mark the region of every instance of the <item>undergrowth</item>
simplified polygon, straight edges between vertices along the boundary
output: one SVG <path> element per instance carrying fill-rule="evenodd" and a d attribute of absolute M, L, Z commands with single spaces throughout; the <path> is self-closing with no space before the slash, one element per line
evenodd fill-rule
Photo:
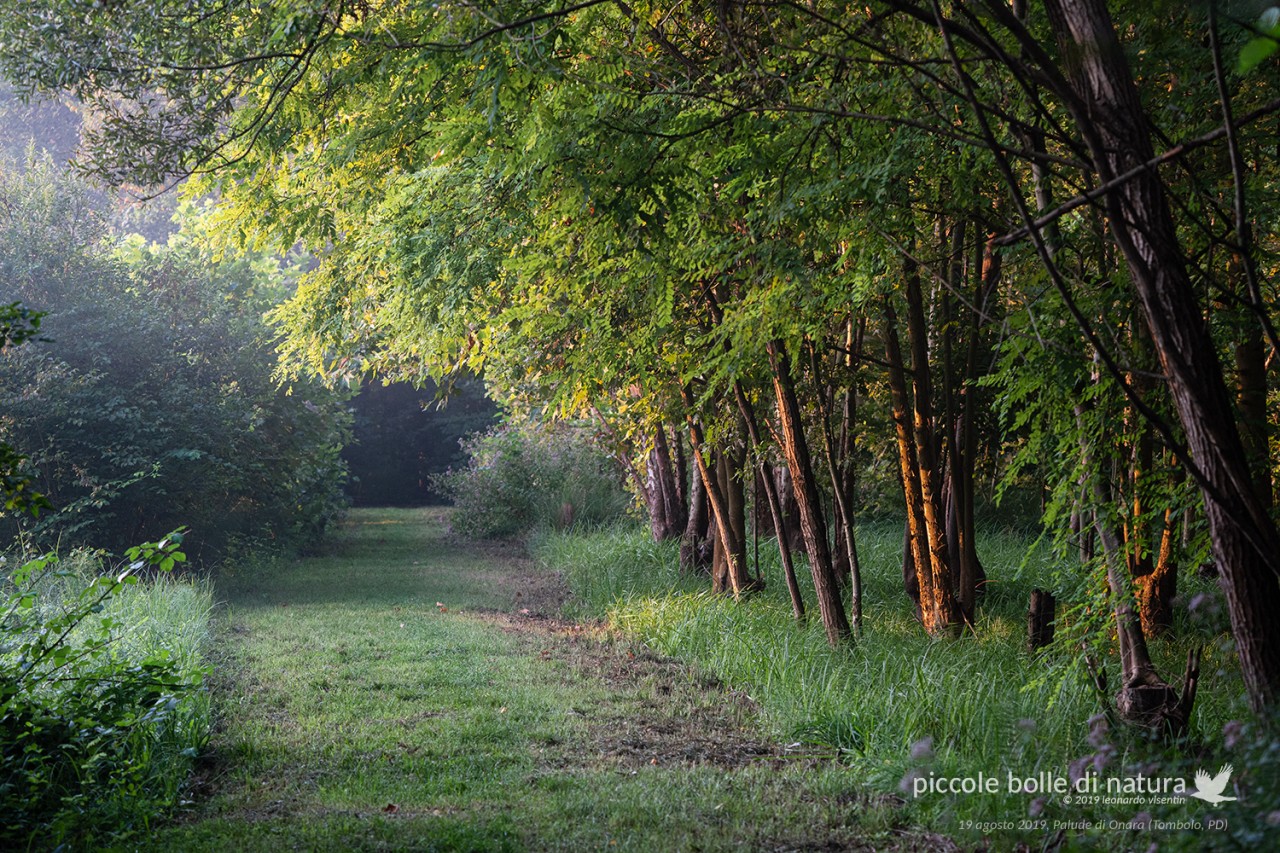
<path fill-rule="evenodd" d="M 1224 621 L 1213 616 L 1221 596 L 1209 580 L 1185 580 L 1176 639 L 1152 641 L 1159 671 L 1176 684 L 1189 646 L 1205 645 L 1201 687 L 1190 741 L 1171 748 L 1109 723 L 1077 651 L 1081 627 L 1066 607 L 1059 609 L 1059 642 L 1033 657 L 1026 649 L 1026 603 L 1034 586 L 1064 592 L 1064 573 L 1048 551 L 1022 531 L 989 529 L 980 535 L 980 552 L 990 579 L 974 631 L 954 640 L 925 637 L 901 588 L 901 526 L 886 522 L 863 527 L 858 544 L 864 575 L 864 630 L 850 646 L 833 650 L 826 642 L 802 562 L 800 575 L 812 617 L 802 625 L 793 619 L 772 542 L 761 542 L 759 553 L 767 591 L 740 602 L 710 593 L 707 578 L 680 574 L 675 543 L 655 544 L 642 530 L 618 529 L 590 534 L 542 534 L 534 544 L 539 559 L 567 576 L 578 616 L 603 617 L 625 634 L 661 652 L 705 667 L 758 702 L 776 738 L 831 747 L 850 774 L 881 794 L 901 798 L 907 819 L 973 844 L 985 839 L 1050 843 L 1060 835 L 1073 845 L 1143 844 L 1156 838 L 1188 849 L 1259 841 L 1275 830 L 1277 746 L 1259 726 L 1250 727 L 1239 672 Z M 1015 780 L 1073 784 L 1082 773 L 1097 772 L 1100 785 L 1136 775 L 1184 778 L 1191 790 L 1196 769 L 1235 761 L 1237 786 L 1251 794 L 1219 811 L 1195 799 L 1161 803 L 1065 801 L 1062 795 L 1011 793 Z M 934 792 L 931 779 L 994 777 L 999 794 Z M 1226 821 L 1228 830 L 1206 834 L 1208 820 Z"/>
<path fill-rule="evenodd" d="M 50 555 L 24 562 L 9 572 L 0 564 L 0 706 L 0 844 L 4 849 L 98 849 L 129 842 L 178 802 L 193 763 L 206 742 L 212 721 L 208 696 L 201 686 L 210 639 L 211 591 L 207 584 L 173 580 L 163 573 L 182 559 L 175 540 L 132 548 L 121 565 L 113 567 L 89 552 L 77 552 L 62 561 Z"/>

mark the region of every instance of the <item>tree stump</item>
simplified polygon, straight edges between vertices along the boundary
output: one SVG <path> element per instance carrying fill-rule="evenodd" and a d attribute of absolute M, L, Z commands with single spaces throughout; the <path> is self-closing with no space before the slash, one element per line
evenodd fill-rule
<path fill-rule="evenodd" d="M 1039 589 L 1032 589 L 1027 619 L 1028 633 L 1028 651 L 1033 654 L 1039 649 L 1051 644 L 1054 637 L 1056 600 L 1052 593 Z"/>

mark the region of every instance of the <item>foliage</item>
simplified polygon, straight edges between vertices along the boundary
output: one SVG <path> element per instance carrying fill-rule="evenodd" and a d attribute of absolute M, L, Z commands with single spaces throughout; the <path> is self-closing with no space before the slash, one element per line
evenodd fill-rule
<path fill-rule="evenodd" d="M 129 548 L 121 565 L 105 568 L 93 555 L 81 554 L 61 563 L 53 554 L 27 561 L 6 576 L 0 622 L 0 843 L 6 846 L 88 847 L 120 842 L 147 828 L 156 814 L 174 806 L 197 753 L 204 746 L 211 722 L 202 688 L 210 593 L 155 580 L 184 561 L 179 531 L 160 541 Z M 157 604 L 168 608 L 157 616 Z"/>
<path fill-rule="evenodd" d="M 459 533 L 474 538 L 499 538 L 523 534 L 538 528 L 609 524 L 624 516 L 629 502 L 616 465 L 604 455 L 587 429 L 567 427 L 553 429 L 506 425 L 463 441 L 470 458 L 466 467 L 438 477 L 439 488 L 454 502 L 453 528 Z"/>
<path fill-rule="evenodd" d="M 51 506 L 43 495 L 32 491 L 32 475 L 22 470 L 28 458 L 18 453 L 6 442 L 0 441 L 0 497 L 3 497 L 5 511 L 38 515 L 40 510 Z M 42 314 L 31 311 L 17 302 L 0 306 L 0 354 L 12 346 L 20 345 L 36 335 Z"/>
<path fill-rule="evenodd" d="M 1171 545 L 1159 567 L 1193 567 L 1209 542 L 1227 587 L 1245 676 L 1257 711 L 1280 697 L 1275 471 L 1274 348 L 1277 189 L 1274 13 L 1258 2 L 1119 4 L 1098 0 L 1054 0 L 1049 4 L 886 2 L 831 5 L 732 2 L 680 5 L 500 0 L 487 6 L 303 2 L 286 7 L 208 1 L 97 5 L 7 2 L 0 20 L 0 58 L 23 93 L 56 88 L 94 106 L 99 173 L 151 180 L 204 171 L 191 192 L 217 191 L 220 240 L 239 249 L 310 247 L 320 259 L 275 312 L 290 369 L 342 380 L 369 369 L 417 382 L 477 371 L 512 411 L 552 419 L 591 419 L 607 431 L 619 458 L 643 459 L 657 427 L 686 426 L 720 459 L 741 454 L 747 400 L 771 433 L 770 391 L 797 386 L 785 450 L 793 483 L 830 433 L 839 399 L 893 409 L 903 431 L 863 414 L 841 450 L 872 445 L 872 461 L 830 458 L 830 470 L 888 471 L 882 447 L 897 444 L 910 509 L 917 569 L 947 584 L 952 550 L 972 581 L 973 454 L 1007 467 L 1041 494 L 1058 544 L 1089 553 L 1090 530 L 1105 530 L 1110 589 L 1072 602 L 1100 614 L 1104 596 L 1127 597 L 1126 582 L 1156 590 L 1155 542 Z M 1058 589 L 1079 592 L 1098 585 L 1091 571 L 1064 568 Z M 901 327 L 912 340 L 910 363 L 888 352 Z M 809 530 L 831 509 L 808 489 Z M 956 542 L 943 494 L 957 507 Z M 871 488 L 877 510 L 893 503 Z"/>
<path fill-rule="evenodd" d="M 0 223 L 0 266 L 15 295 L 45 312 L 41 332 L 48 341 L 5 351 L 0 364 L 0 437 L 25 456 L 36 485 L 58 509 L 34 521 L 6 520 L 8 531 L 18 527 L 37 544 L 60 540 L 114 548 L 181 523 L 191 524 L 193 554 L 210 554 L 233 535 L 285 542 L 316 535 L 342 506 L 343 467 L 339 455 L 349 419 L 339 394 L 302 380 L 285 389 L 275 385 L 272 335 L 258 317 L 281 287 L 278 263 L 260 257 L 218 263 L 191 241 L 177 237 L 166 246 L 149 246 L 137 239 L 113 250 L 106 242 L 105 226 L 82 185 L 44 161 L 23 173 L 0 172 L 0 192 L 6 204 Z"/>

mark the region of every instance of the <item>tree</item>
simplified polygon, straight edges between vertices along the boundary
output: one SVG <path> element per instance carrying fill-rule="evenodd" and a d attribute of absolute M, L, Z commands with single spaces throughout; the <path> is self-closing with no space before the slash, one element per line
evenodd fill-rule
<path fill-rule="evenodd" d="M 233 535 L 285 540 L 314 535 L 342 507 L 340 450 L 347 420 L 338 394 L 299 382 L 290 393 L 274 385 L 269 333 L 258 320 L 267 270 L 260 260 L 215 266 L 188 242 L 150 248 L 138 240 L 113 253 L 99 217 L 81 185 L 44 162 L 23 173 L 1 172 L 0 264 L 16 296 L 43 309 L 41 344 L 7 349 L 0 358 L 0 396 L 4 401 L 0 437 L 26 457 L 32 477 L 57 510 L 29 523 L 14 515 L 5 526 L 21 525 L 28 535 L 113 547 L 190 522 L 196 531 L 191 544 L 203 543 L 211 554 Z"/>

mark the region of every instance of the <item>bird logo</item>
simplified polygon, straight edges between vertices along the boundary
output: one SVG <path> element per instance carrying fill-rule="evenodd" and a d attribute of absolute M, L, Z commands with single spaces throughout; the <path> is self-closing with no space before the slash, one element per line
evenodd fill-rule
<path fill-rule="evenodd" d="M 1228 784 L 1233 768 L 1231 764 L 1227 764 L 1222 767 L 1217 775 L 1211 778 L 1203 769 L 1197 771 L 1195 775 L 1196 790 L 1190 793 L 1190 796 L 1199 798 L 1215 805 L 1228 801 L 1233 801 L 1239 799 L 1234 796 L 1224 796 L 1222 793 Z"/>

